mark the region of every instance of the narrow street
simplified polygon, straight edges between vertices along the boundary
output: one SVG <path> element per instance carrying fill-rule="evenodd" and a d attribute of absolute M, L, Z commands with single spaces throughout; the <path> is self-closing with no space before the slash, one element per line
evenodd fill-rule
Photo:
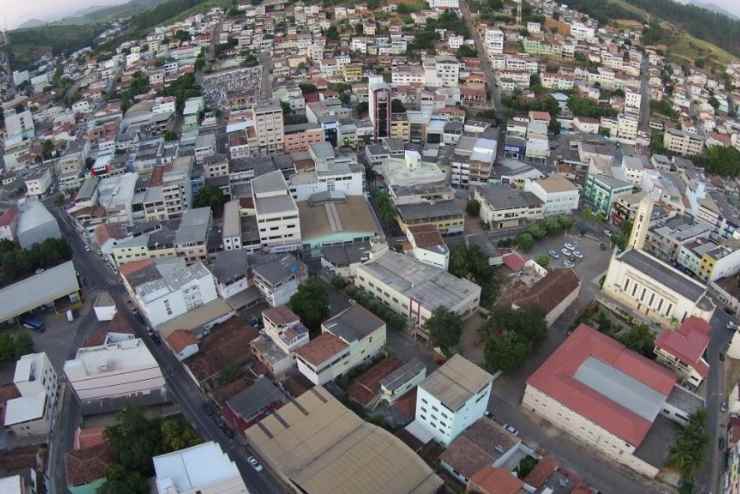
<path fill-rule="evenodd" d="M 203 408 L 207 399 L 187 373 L 181 364 L 165 346 L 153 342 L 146 333 L 146 328 L 131 312 L 127 303 L 128 295 L 113 273 L 97 255 L 85 251 L 84 246 L 70 220 L 58 207 L 48 205 L 52 214 L 56 217 L 63 234 L 69 241 L 74 253 L 75 265 L 87 288 L 107 290 L 115 300 L 119 312 L 123 314 L 138 337 L 142 339 L 158 362 L 166 379 L 168 389 L 174 402 L 178 404 L 183 414 L 195 429 L 204 439 L 218 442 L 226 453 L 235 461 L 248 488 L 251 493 L 279 494 L 285 491 L 279 480 L 269 472 L 265 463 L 263 472 L 256 472 L 246 461 L 247 456 L 259 457 L 235 438 L 230 440 Z M 66 399 L 64 408 L 61 412 L 53 441 L 62 446 L 74 431 L 79 420 L 79 412 L 73 399 Z M 65 492 L 63 458 L 66 447 L 55 447 L 51 449 L 53 456 L 49 461 L 54 465 L 51 494 L 60 494 Z"/>

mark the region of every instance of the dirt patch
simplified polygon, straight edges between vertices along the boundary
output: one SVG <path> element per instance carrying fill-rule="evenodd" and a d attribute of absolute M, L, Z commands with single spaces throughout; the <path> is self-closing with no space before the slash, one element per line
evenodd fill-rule
<path fill-rule="evenodd" d="M 740 360 L 733 359 L 728 357 L 725 362 L 724 370 L 725 372 L 725 398 L 728 398 L 734 387 L 740 380 Z"/>

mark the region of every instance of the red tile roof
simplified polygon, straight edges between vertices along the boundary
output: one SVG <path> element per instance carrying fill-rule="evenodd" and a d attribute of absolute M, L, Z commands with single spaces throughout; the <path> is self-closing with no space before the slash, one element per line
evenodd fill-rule
<path fill-rule="evenodd" d="M 532 471 L 526 476 L 524 480 L 527 484 L 537 488 L 542 487 L 549 477 L 558 469 L 559 465 L 556 459 L 551 456 L 545 456 L 540 460 Z"/>
<path fill-rule="evenodd" d="M 652 423 L 578 381 L 573 376 L 585 360 L 592 357 L 620 371 L 665 396 L 669 395 L 677 379 L 671 371 L 625 348 L 622 344 L 582 323 L 527 381 L 528 386 L 532 386 L 580 415 L 633 445 L 638 446 L 649 431 Z"/>
<path fill-rule="evenodd" d="M 324 333 L 309 342 L 309 343 L 297 349 L 295 353 L 307 362 L 315 366 L 319 365 L 346 348 L 349 345 L 336 336 L 330 333 Z"/>
<path fill-rule="evenodd" d="M 267 319 L 276 325 L 287 325 L 296 322 L 300 322 L 300 318 L 286 306 L 273 307 L 262 312 L 263 319 Z"/>
<path fill-rule="evenodd" d="M 485 494 L 516 494 L 521 493 L 524 483 L 506 469 L 493 467 L 485 467 L 473 475 L 470 480 L 470 484 L 473 485 L 475 490 Z"/>
<path fill-rule="evenodd" d="M 508 268 L 514 272 L 520 271 L 524 266 L 527 260 L 515 252 L 503 255 L 503 262 Z"/>
<path fill-rule="evenodd" d="M 79 486 L 88 484 L 98 479 L 105 478 L 107 469 L 113 462 L 110 449 L 106 443 L 94 447 L 68 451 L 65 456 L 65 468 L 67 484 L 71 486 Z"/>
<path fill-rule="evenodd" d="M 17 216 L 18 212 L 17 208 L 12 207 L 4 211 L 0 217 L 0 226 L 8 226 L 14 221 Z"/>
<path fill-rule="evenodd" d="M 380 382 L 387 376 L 402 365 L 400 361 L 394 358 L 390 357 L 382 360 L 365 371 L 352 382 L 348 389 L 348 393 L 349 399 L 363 406 L 368 406 L 380 392 Z"/>
<path fill-rule="evenodd" d="M 75 433 L 74 444 L 74 449 L 83 449 L 90 448 L 104 444 L 105 444 L 105 437 L 104 435 L 105 427 L 101 426 L 96 427 L 78 428 Z"/>
<path fill-rule="evenodd" d="M 581 282 L 573 269 L 554 269 L 524 292 L 512 298 L 511 303 L 516 304 L 519 308 L 529 306 L 535 306 L 541 308 L 547 315 L 567 297 L 577 290 Z"/>
<path fill-rule="evenodd" d="M 197 343 L 197 339 L 193 335 L 191 331 L 180 329 L 176 329 L 178 330 L 173 331 L 170 335 L 166 337 L 168 344 L 175 352 L 179 353 L 187 347 L 193 345 Z"/>
<path fill-rule="evenodd" d="M 655 346 L 676 357 L 683 362 L 692 366 L 702 377 L 706 377 L 709 369 L 707 364 L 701 359 L 709 343 L 711 330 L 710 325 L 702 319 L 695 317 L 686 318 L 677 330 L 666 330 L 662 331 L 656 340 Z"/>
<path fill-rule="evenodd" d="M 154 264 L 154 261 L 150 259 L 143 259 L 145 260 L 134 261 L 122 264 L 119 269 L 119 271 L 122 276 L 126 277 L 145 268 Z"/>

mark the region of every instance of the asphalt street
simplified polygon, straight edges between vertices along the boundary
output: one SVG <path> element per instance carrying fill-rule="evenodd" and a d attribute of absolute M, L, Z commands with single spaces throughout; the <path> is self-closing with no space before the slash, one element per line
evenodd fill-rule
<path fill-rule="evenodd" d="M 118 310 L 124 315 L 135 332 L 145 343 L 158 362 L 165 376 L 168 388 L 172 398 L 180 407 L 183 414 L 199 434 L 206 440 L 218 442 L 224 450 L 237 465 L 250 493 L 278 494 L 287 491 L 274 474 L 270 473 L 265 462 L 261 461 L 265 468 L 262 472 L 257 472 L 247 463 L 246 458 L 251 455 L 260 460 L 259 456 L 236 438 L 230 439 L 214 420 L 205 412 L 204 405 L 208 400 L 187 373 L 182 365 L 167 348 L 160 344 L 155 344 L 146 333 L 146 328 L 131 311 L 128 304 L 128 295 L 110 268 L 94 253 L 86 252 L 82 241 L 68 216 L 55 206 L 48 205 L 58 221 L 63 234 L 73 248 L 75 265 L 86 286 L 90 289 L 98 289 L 107 290 L 115 300 Z M 66 420 L 60 420 L 60 425 L 55 434 L 63 437 L 69 433 L 69 427 L 77 427 Z M 57 467 L 52 482 L 56 484 L 53 493 L 67 492 L 58 485 L 63 469 Z M 64 455 L 63 448 L 57 448 L 51 461 L 57 465 L 61 461 L 57 455 Z M 64 409 L 62 413 L 66 418 L 68 412 Z"/>

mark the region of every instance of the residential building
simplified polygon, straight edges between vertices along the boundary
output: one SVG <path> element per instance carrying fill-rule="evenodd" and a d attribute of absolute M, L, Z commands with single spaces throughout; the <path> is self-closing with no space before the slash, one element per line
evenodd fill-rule
<path fill-rule="evenodd" d="M 299 372 L 316 385 L 322 385 L 369 361 L 381 351 L 386 341 L 386 323 L 359 304 L 354 304 L 323 323 L 321 335 L 294 351 Z"/>
<path fill-rule="evenodd" d="M 253 111 L 256 133 L 259 143 L 260 150 L 265 154 L 284 151 L 284 125 L 282 107 L 278 101 L 272 101 L 253 107 Z"/>
<path fill-rule="evenodd" d="M 633 183 L 607 175 L 597 174 L 589 172 L 587 176 L 583 189 L 583 195 L 585 203 L 590 207 L 593 213 L 597 214 L 601 214 L 606 218 L 610 218 L 612 207 L 620 196 L 632 193 L 633 187 Z"/>
<path fill-rule="evenodd" d="M 153 260 L 143 260 L 121 265 L 120 269 L 125 286 L 134 299 L 142 314 L 153 328 L 163 323 L 188 313 L 215 300 L 217 295 L 214 277 L 202 263 L 198 262 L 188 266 L 183 259 L 170 257 Z"/>
<path fill-rule="evenodd" d="M 700 136 L 676 129 L 667 129 L 664 133 L 663 144 L 668 151 L 686 156 L 697 156 L 702 153 L 704 145 L 704 139 Z"/>
<path fill-rule="evenodd" d="M 43 352 L 23 356 L 16 362 L 13 383 L 21 396 L 5 401 L 3 425 L 8 428 L 17 436 L 46 436 L 51 429 L 58 396 L 58 389 L 59 385 L 57 375 L 47 355 Z"/>
<path fill-rule="evenodd" d="M 689 317 L 682 322 L 678 329 L 664 329 L 655 340 L 655 352 L 657 361 L 674 369 L 681 380 L 694 389 L 700 385 L 709 373 L 709 365 L 706 359 L 706 352 L 711 336 L 711 328 L 708 322 L 695 317 Z"/>
<path fill-rule="evenodd" d="M 262 317 L 264 328 L 263 333 L 250 343 L 256 357 L 269 369 L 273 376 L 280 376 L 297 365 L 293 355 L 296 350 L 309 342 L 309 333 L 307 328 L 303 325 L 298 317 L 287 306 L 279 306 L 262 311 Z"/>
<path fill-rule="evenodd" d="M 51 170 L 49 167 L 43 167 L 37 169 L 32 172 L 25 178 L 26 194 L 32 197 L 40 197 L 46 194 L 51 187 L 53 182 Z"/>
<path fill-rule="evenodd" d="M 655 422 L 664 417 L 682 424 L 687 423 L 689 416 L 704 405 L 704 400 L 676 384 L 676 378 L 670 370 L 628 349 L 616 340 L 582 323 L 527 381 L 522 407 L 595 449 L 608 458 L 651 478 L 655 477 L 662 465 L 653 465 L 641 454 L 640 447 Z"/>
<path fill-rule="evenodd" d="M 459 353 L 455 355 L 427 377 L 417 388 L 415 423 L 426 431 L 437 441 L 447 446 L 462 432 L 483 416 L 488 406 L 493 378 L 490 374 L 463 357 Z"/>
<path fill-rule="evenodd" d="M 392 100 L 390 88 L 383 82 L 382 78 L 373 77 L 368 81 L 368 109 L 370 118 L 373 128 L 373 135 L 376 140 L 389 137 L 391 128 L 391 100 Z"/>
<path fill-rule="evenodd" d="M 424 263 L 410 256 L 388 251 L 373 260 L 357 267 L 356 286 L 362 288 L 386 304 L 395 312 L 409 319 L 411 332 L 423 337 L 427 337 L 423 329 L 424 324 L 436 307 L 443 306 L 465 318 L 470 316 L 479 309 L 481 287 L 467 280 L 455 277 L 444 270 Z"/>
<path fill-rule="evenodd" d="M 524 190 L 533 194 L 544 204 L 543 212 L 544 216 L 564 214 L 569 214 L 578 209 L 580 197 L 578 188 L 566 178 L 561 175 L 551 175 L 550 177 L 537 180 L 526 181 Z"/>
<path fill-rule="evenodd" d="M 416 227 L 431 227 L 435 228 L 444 235 L 450 235 L 464 233 L 464 227 L 465 215 L 463 209 L 453 200 L 442 200 L 440 201 L 429 201 L 396 205 L 397 219 L 402 230 L 406 232 L 409 228 Z"/>
<path fill-rule="evenodd" d="M 270 255 L 258 256 L 250 259 L 252 274 L 252 282 L 270 306 L 275 307 L 287 304 L 292 296 L 297 292 L 299 286 L 307 277 L 307 267 L 292 254 L 283 253 Z"/>
<path fill-rule="evenodd" d="M 165 378 L 156 360 L 141 339 L 132 337 L 128 339 L 117 340 L 108 338 L 102 345 L 79 348 L 74 359 L 64 362 L 64 372 L 68 382 L 76 395 L 84 414 L 107 413 L 121 409 L 139 401 L 148 405 L 168 402 Z"/>
<path fill-rule="evenodd" d="M 218 493 L 241 494 L 248 494 L 249 492 L 242 478 L 237 466 L 222 449 L 218 443 L 211 441 L 188 448 L 157 456 L 152 459 L 154 465 L 157 494 L 214 494 Z"/>
<path fill-rule="evenodd" d="M 284 393 L 267 377 L 261 376 L 252 385 L 228 399 L 225 404 L 224 411 L 225 420 L 236 430 L 242 432 L 285 403 L 287 399 Z"/>
<path fill-rule="evenodd" d="M 494 28 L 487 26 L 485 31 L 485 35 L 484 39 L 487 51 L 488 56 L 496 54 L 502 54 L 504 47 L 504 33 L 500 29 Z"/>
<path fill-rule="evenodd" d="M 410 245 L 410 252 L 415 258 L 424 263 L 446 270 L 448 269 L 449 263 L 450 251 L 440 233 L 438 229 L 433 225 L 421 225 L 419 226 L 410 226 L 406 228 L 406 236 Z"/>
<path fill-rule="evenodd" d="M 261 245 L 264 249 L 273 252 L 283 252 L 299 249 L 302 244 L 299 211 L 295 201 L 291 195 L 286 181 L 282 173 L 277 170 L 255 178 L 251 181 L 252 195 L 254 201 Z"/>
<path fill-rule="evenodd" d="M 480 203 L 480 220 L 489 225 L 493 229 L 500 229 L 514 227 L 544 218 L 544 202 L 531 192 L 518 190 L 504 184 L 487 184 L 489 185 L 478 186 L 473 189 L 473 198 Z"/>
<path fill-rule="evenodd" d="M 308 492 L 329 492 L 335 494 L 375 494 L 381 492 L 412 492 L 416 494 L 434 494 L 442 485 L 442 481 L 427 464 L 393 434 L 381 428 L 364 421 L 343 405 L 320 385 L 299 396 L 245 431 L 247 441 L 267 464 L 296 494 Z"/>
<path fill-rule="evenodd" d="M 0 239 L 7 240 L 12 242 L 15 241 L 18 222 L 19 212 L 16 207 L 10 207 L 0 214 Z"/>
<path fill-rule="evenodd" d="M 19 215 L 16 228 L 16 239 L 20 246 L 25 249 L 30 249 L 35 243 L 40 243 L 49 238 L 62 238 L 61 231 L 55 218 L 40 200 L 32 199 L 19 204 Z"/>

